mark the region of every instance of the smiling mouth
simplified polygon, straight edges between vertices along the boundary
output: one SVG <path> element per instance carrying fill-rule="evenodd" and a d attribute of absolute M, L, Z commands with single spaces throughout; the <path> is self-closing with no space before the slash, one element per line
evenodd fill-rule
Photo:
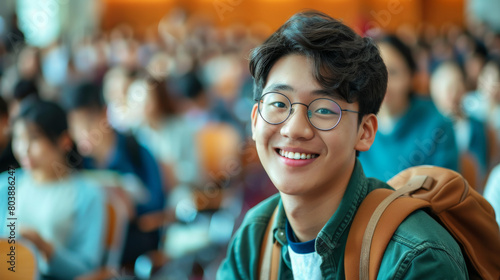
<path fill-rule="evenodd" d="M 300 160 L 311 159 L 316 158 L 320 155 L 318 154 L 311 154 L 305 153 L 291 152 L 280 149 L 276 149 L 277 153 L 281 156 L 289 159 Z"/>

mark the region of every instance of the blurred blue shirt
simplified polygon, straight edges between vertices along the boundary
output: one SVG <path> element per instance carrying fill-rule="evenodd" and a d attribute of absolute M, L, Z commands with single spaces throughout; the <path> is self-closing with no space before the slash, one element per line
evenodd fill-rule
<path fill-rule="evenodd" d="M 455 139 L 453 125 L 451 121 L 439 113 L 432 101 L 419 97 L 415 96 L 411 98 L 409 107 L 407 111 L 394 125 L 393 129 L 389 132 L 383 133 L 379 130 L 376 135 L 374 143 L 368 151 L 360 153 L 359 158 L 364 168 L 365 173 L 367 177 L 373 177 L 384 181 L 388 180 L 401 171 L 412 166 L 423 165 L 433 165 L 448 168 L 457 171 L 459 158 L 457 145 Z"/>
<path fill-rule="evenodd" d="M 120 173 L 132 173 L 137 175 L 143 182 L 149 193 L 149 197 L 145 203 L 137 205 L 137 215 L 141 215 L 150 212 L 163 210 L 165 202 L 165 194 L 163 190 L 163 183 L 160 171 L 159 165 L 150 153 L 135 140 L 132 136 L 127 136 L 116 132 L 116 144 L 106 164 L 102 168 L 116 171 Z M 84 167 L 90 169 L 96 169 L 98 168 L 92 158 L 84 158 Z"/>

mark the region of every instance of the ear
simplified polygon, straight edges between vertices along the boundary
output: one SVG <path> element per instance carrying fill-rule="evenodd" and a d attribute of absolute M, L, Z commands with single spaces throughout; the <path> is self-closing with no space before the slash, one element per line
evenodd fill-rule
<path fill-rule="evenodd" d="M 358 129 L 358 133 L 357 142 L 355 146 L 355 150 L 360 151 L 365 151 L 369 150 L 375 139 L 375 137 L 378 127 L 378 122 L 377 117 L 373 114 L 369 114 L 364 116 L 362 121 Z"/>
<path fill-rule="evenodd" d="M 257 121 L 258 115 L 258 103 L 254 104 L 251 115 L 251 120 L 252 126 L 251 124 L 252 132 L 252 138 L 255 142 L 255 129 Z"/>
<path fill-rule="evenodd" d="M 63 133 L 59 138 L 58 143 L 58 147 L 64 151 L 66 152 L 70 152 L 73 146 L 73 142 L 68 132 L 66 131 L 67 132 L 63 132 Z"/>

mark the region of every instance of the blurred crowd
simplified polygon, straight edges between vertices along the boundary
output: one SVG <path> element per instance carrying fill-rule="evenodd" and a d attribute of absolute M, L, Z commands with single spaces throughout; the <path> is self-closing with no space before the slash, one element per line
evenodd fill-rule
<path fill-rule="evenodd" d="M 0 45 L 0 172 L 9 172 L 9 167 L 20 168 L 17 174 L 19 215 L 25 226 L 20 235 L 34 244 L 41 255 L 40 273 L 57 278 L 105 279 L 113 275 L 136 275 L 143 278 L 176 279 L 213 279 L 218 265 L 225 254 L 225 246 L 247 210 L 276 191 L 259 163 L 251 138 L 250 116 L 253 104 L 253 82 L 248 70 L 247 54 L 271 33 L 262 26 L 231 25 L 218 28 L 211 20 L 175 9 L 170 12 L 155 26 L 138 36 L 131 26 L 121 25 L 109 31 L 85 36 L 77 42 L 56 41 L 48 47 L 38 48 L 25 44 L 23 34 L 13 19 Z M 414 165 L 431 164 L 452 168 L 462 173 L 474 188 L 485 195 L 496 208 L 500 203 L 500 53 L 500 34 L 479 23 L 472 23 L 466 27 L 448 26 L 437 28 L 423 25 L 419 30 L 402 25 L 393 36 L 373 29 L 368 34 L 376 39 L 389 73 L 388 90 L 379 115 L 379 132 L 371 150 L 360 154 L 359 158 L 368 176 L 375 176 L 385 181 L 403 169 Z M 49 192 L 39 192 L 44 185 Z M 70 193 L 66 186 L 75 186 Z M 3 176 L 0 183 L 8 182 Z"/>

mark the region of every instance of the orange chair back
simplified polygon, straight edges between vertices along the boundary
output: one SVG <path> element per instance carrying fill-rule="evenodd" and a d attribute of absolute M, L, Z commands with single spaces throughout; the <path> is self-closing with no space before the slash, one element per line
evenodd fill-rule
<path fill-rule="evenodd" d="M 32 245 L 26 241 L 15 240 L 15 244 L 9 244 L 9 240 L 1 238 L 0 241 L 0 279 L 19 280 L 24 280 L 37 279 L 38 274 L 37 261 Z"/>

